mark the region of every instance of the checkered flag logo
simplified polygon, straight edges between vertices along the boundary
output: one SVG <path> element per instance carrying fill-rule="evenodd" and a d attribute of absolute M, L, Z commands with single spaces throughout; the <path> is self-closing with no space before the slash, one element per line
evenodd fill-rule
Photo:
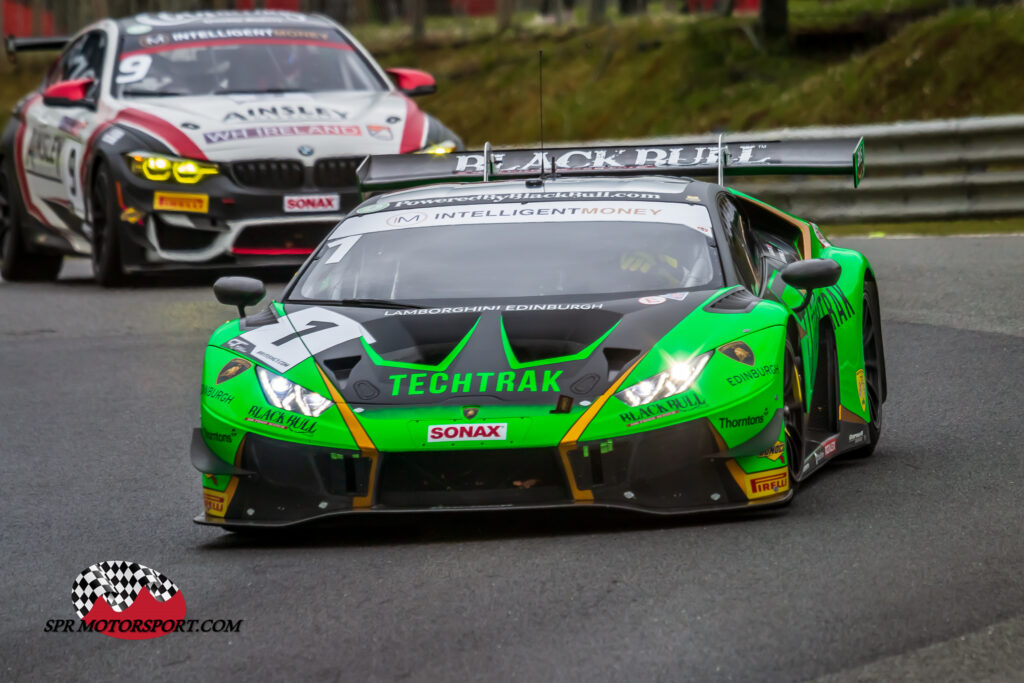
<path fill-rule="evenodd" d="M 80 618 L 84 618 L 91 610 L 98 599 L 102 596 L 115 613 L 123 612 L 131 606 L 143 588 L 147 588 L 158 602 L 167 602 L 179 591 L 178 587 L 165 576 L 158 571 L 137 563 L 121 561 L 107 561 L 93 565 L 78 575 L 73 585 L 72 596 L 76 612 Z"/>

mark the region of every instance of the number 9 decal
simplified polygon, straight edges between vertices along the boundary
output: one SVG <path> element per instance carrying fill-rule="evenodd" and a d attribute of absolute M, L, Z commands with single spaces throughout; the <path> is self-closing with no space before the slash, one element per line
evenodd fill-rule
<path fill-rule="evenodd" d="M 79 181 L 81 170 L 83 148 L 81 144 L 69 139 L 64 144 L 61 150 L 59 172 L 65 189 L 66 195 L 71 204 L 74 211 L 79 217 L 84 216 L 84 200 L 81 185 Z"/>
<path fill-rule="evenodd" d="M 145 54 L 139 54 L 126 57 L 120 61 L 116 81 L 119 84 L 134 83 L 143 80 L 146 76 L 152 63 L 152 56 Z"/>

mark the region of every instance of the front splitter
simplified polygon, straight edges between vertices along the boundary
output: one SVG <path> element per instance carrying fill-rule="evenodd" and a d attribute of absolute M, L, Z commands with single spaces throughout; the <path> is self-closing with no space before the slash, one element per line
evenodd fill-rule
<path fill-rule="evenodd" d="M 264 521 L 243 519 L 228 519 L 201 514 L 192 519 L 196 524 L 227 528 L 254 528 L 278 529 L 358 516 L 370 517 L 384 515 L 417 515 L 435 513 L 473 513 L 579 509 L 584 508 L 634 512 L 656 517 L 669 517 L 770 508 L 785 505 L 792 499 L 795 492 L 791 489 L 782 493 L 747 502 L 685 508 L 652 508 L 635 505 L 603 502 L 585 502 L 519 505 L 497 505 L 414 507 L 394 507 L 376 506 L 368 508 L 334 511 L 294 520 L 268 522 Z"/>

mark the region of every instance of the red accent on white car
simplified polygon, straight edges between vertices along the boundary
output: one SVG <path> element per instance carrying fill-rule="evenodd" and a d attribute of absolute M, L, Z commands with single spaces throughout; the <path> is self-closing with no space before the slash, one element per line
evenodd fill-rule
<path fill-rule="evenodd" d="M 425 115 L 411 99 L 406 97 L 406 104 L 407 106 L 405 127 L 403 131 L 399 153 L 409 153 L 414 152 L 420 149 L 424 146 L 427 129 Z"/>

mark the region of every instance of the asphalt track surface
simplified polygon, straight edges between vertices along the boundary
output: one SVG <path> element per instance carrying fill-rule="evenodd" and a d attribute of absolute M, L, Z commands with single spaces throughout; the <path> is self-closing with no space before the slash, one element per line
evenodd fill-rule
<path fill-rule="evenodd" d="M 299 680 L 654 680 L 675 681 L 830 680 L 1017 680 L 1024 676 L 1024 476 L 1022 410 L 1024 367 L 1024 236 L 842 241 L 868 253 L 879 273 L 890 384 L 882 443 L 873 459 L 832 464 L 802 488 L 791 508 L 778 514 L 668 520 L 589 512 L 403 518 L 253 539 L 191 524 L 201 505 L 199 479 L 187 460 L 190 431 L 197 423 L 198 377 L 206 336 L 232 312 L 216 303 L 204 278 L 163 280 L 128 290 L 102 291 L 87 281 L 87 263 L 71 262 L 57 285 L 0 284 L 0 596 L 0 680 Z M 71 582 L 89 564 L 112 559 L 134 560 L 163 571 L 182 588 L 190 618 L 244 619 L 235 634 L 175 634 L 149 641 L 120 641 L 89 633 L 43 633 L 46 619 L 72 619 Z"/>

